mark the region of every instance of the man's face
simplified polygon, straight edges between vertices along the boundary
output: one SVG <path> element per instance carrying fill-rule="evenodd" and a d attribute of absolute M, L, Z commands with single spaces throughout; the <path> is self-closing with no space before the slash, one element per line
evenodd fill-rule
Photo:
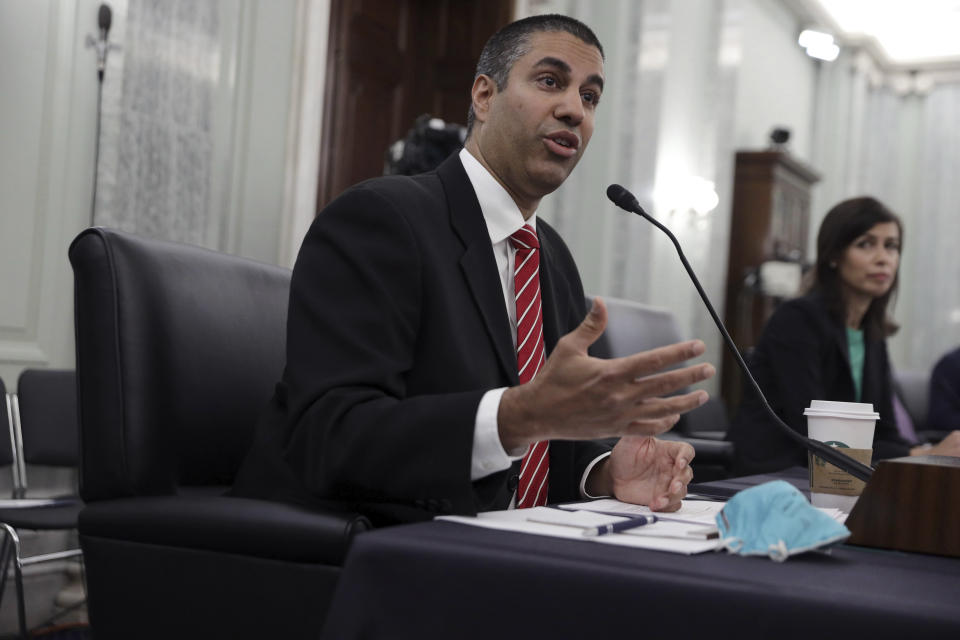
<path fill-rule="evenodd" d="M 582 155 L 593 132 L 595 111 L 603 86 L 603 61 L 598 49 L 565 32 L 541 32 L 530 35 L 530 51 L 517 60 L 511 69 L 505 89 L 497 90 L 491 79 L 481 76 L 475 83 L 473 92 L 478 121 L 474 135 L 476 145 L 470 149 L 479 152 L 479 159 L 513 197 L 525 214 L 534 210 L 542 197 L 558 188 L 572 171 Z"/>

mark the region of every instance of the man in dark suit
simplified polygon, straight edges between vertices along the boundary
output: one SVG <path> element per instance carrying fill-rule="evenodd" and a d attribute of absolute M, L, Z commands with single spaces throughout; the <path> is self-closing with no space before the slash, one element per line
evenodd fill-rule
<path fill-rule="evenodd" d="M 433 172 L 413 177 L 392 176 L 366 181 L 346 191 L 319 214 L 303 243 L 292 278 L 286 367 L 255 445 L 238 478 L 234 493 L 309 503 L 324 500 L 346 501 L 383 521 L 407 520 L 439 513 L 473 514 L 478 511 L 607 495 L 664 510 L 677 509 L 692 475 L 689 464 L 695 452 L 689 445 L 650 437 L 669 429 L 681 414 L 706 402 L 705 392 L 659 397 L 713 375 L 710 364 L 660 372 L 666 367 L 703 354 L 703 343 L 691 341 L 620 359 L 602 360 L 589 357 L 586 350 L 604 331 L 607 310 L 599 299 L 588 314 L 576 264 L 557 232 L 534 215 L 541 198 L 559 187 L 578 162 L 589 141 L 604 81 L 602 47 L 588 27 L 566 16 L 537 16 L 508 25 L 488 41 L 477 67 L 465 148 Z M 528 281 L 539 287 L 539 303 L 517 311 L 519 273 L 526 263 L 512 237 L 526 226 L 538 245 L 539 271 Z M 612 451 L 592 439 L 623 436 Z"/>

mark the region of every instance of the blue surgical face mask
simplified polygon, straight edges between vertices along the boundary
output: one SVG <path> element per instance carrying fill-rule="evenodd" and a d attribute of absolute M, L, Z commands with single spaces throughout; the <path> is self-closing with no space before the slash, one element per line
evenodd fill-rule
<path fill-rule="evenodd" d="M 765 483 L 740 492 L 730 499 L 716 518 L 723 544 L 730 552 L 745 555 L 768 555 L 776 561 L 782 561 L 792 555 L 838 543 L 850 536 L 850 530 L 825 513 L 811 506 L 804 495 L 791 484 L 782 480 Z"/>

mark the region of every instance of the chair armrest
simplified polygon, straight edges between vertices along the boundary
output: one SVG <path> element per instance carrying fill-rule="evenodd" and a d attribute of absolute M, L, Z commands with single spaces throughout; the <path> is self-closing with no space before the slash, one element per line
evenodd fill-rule
<path fill-rule="evenodd" d="M 718 465 L 729 468 L 733 461 L 734 453 L 734 444 L 729 441 L 689 437 L 671 432 L 667 432 L 657 437 L 661 439 L 687 442 L 693 446 L 697 454 L 692 465 Z"/>
<path fill-rule="evenodd" d="M 713 430 L 695 431 L 689 435 L 699 440 L 722 441 L 725 439 L 727 431 L 725 430 Z"/>
<path fill-rule="evenodd" d="M 921 443 L 928 442 L 934 444 L 938 443 L 951 433 L 949 430 L 917 430 L 917 435 L 918 441 Z"/>
<path fill-rule="evenodd" d="M 246 498 L 219 496 L 185 496 L 181 495 L 114 499 L 90 503 L 80 512 L 78 529 L 81 535 L 244 555 L 280 560 L 336 565 L 341 565 L 353 536 L 370 528 L 370 523 L 365 517 L 355 513 L 330 510 L 320 511 L 286 504 Z"/>
<path fill-rule="evenodd" d="M 720 397 L 710 397 L 705 404 L 680 416 L 680 420 L 673 430 L 686 436 L 698 438 L 717 439 L 722 439 L 728 428 L 729 422 L 725 403 Z M 713 433 L 721 433 L 719 438 L 713 437 Z M 712 435 L 704 436 L 705 432 Z"/>

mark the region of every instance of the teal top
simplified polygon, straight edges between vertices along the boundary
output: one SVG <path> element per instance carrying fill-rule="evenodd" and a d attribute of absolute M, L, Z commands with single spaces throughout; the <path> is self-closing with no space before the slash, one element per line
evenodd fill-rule
<path fill-rule="evenodd" d="M 863 330 L 857 329 L 853 329 L 846 327 L 850 367 L 855 389 L 857 403 L 861 400 L 862 390 L 863 372 L 865 357 L 865 351 L 864 334 Z"/>

